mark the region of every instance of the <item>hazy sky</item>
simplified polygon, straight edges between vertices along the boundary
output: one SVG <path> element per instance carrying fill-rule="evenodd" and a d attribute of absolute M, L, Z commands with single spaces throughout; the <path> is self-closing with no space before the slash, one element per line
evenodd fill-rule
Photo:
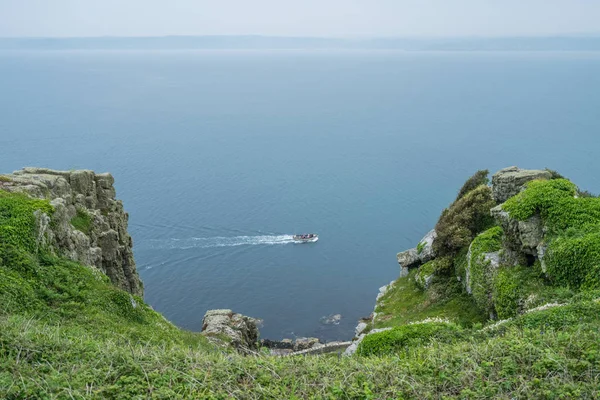
<path fill-rule="evenodd" d="M 254 34 L 296 36 L 489 36 L 579 34 L 600 34 L 600 0 L 195 0 L 0 0 L 0 36 L 114 36 Z"/>

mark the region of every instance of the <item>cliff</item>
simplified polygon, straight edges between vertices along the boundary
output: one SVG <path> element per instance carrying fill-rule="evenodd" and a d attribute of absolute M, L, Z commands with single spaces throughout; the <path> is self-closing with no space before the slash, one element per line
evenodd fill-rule
<path fill-rule="evenodd" d="M 595 293 L 600 290 L 600 208 L 600 199 L 580 190 L 573 183 L 552 170 L 525 170 L 510 166 L 495 173 L 489 183 L 487 171 L 479 171 L 465 182 L 454 202 L 442 212 L 436 226 L 413 248 L 397 254 L 401 278 L 381 288 L 371 322 L 359 324 L 357 342 L 351 350 L 371 354 L 379 350 L 383 341 L 388 350 L 400 345 L 398 341 L 415 323 L 427 331 L 436 325 L 449 329 L 479 326 L 489 321 L 510 320 L 540 308 L 565 305 L 583 293 Z"/>
<path fill-rule="evenodd" d="M 53 210 L 52 215 L 37 213 L 37 230 L 39 246 L 48 246 L 53 253 L 98 269 L 107 275 L 115 286 L 133 294 L 143 296 L 143 286 L 137 272 L 132 249 L 133 243 L 128 231 L 128 214 L 124 211 L 122 202 L 116 199 L 113 176 L 109 173 L 97 174 L 89 170 L 62 171 L 40 168 L 25 168 L 10 174 L 1 175 L 0 189 L 10 192 L 23 192 L 32 197 L 49 200 Z"/>
<path fill-rule="evenodd" d="M 264 340 L 259 346 L 256 321 L 227 310 L 208 311 L 203 320 L 205 335 L 178 329 L 145 303 L 125 277 L 123 255 L 130 255 L 131 243 L 126 234 L 126 216 L 112 189 L 112 177 L 87 171 L 64 172 L 28 169 L 12 175 L 0 175 L 0 398 L 83 398 L 106 399 L 137 398 L 235 398 L 428 399 L 451 398 L 597 398 L 600 366 L 600 270 L 600 202 L 555 173 L 520 184 L 511 177 L 512 194 L 500 205 L 482 172 L 469 179 L 453 203 L 444 211 L 434 229 L 411 252 L 413 261 L 400 278 L 381 289 L 373 320 L 362 324 L 362 341 L 351 346 L 357 353 L 350 358 L 319 354 L 347 347 L 347 342 L 322 345 L 311 339 L 273 343 L 289 357 L 271 357 Z M 102 236 L 117 237 L 112 246 L 104 246 Z"/>

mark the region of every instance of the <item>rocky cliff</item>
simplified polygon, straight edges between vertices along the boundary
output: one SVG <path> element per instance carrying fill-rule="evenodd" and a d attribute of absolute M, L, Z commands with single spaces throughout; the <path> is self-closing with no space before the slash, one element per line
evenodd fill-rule
<path fill-rule="evenodd" d="M 544 305 L 562 303 L 578 292 L 600 289 L 600 268 L 594 266 L 600 262 L 600 199 L 580 190 L 573 183 L 552 170 L 527 170 L 510 166 L 497 172 L 488 180 L 488 171 L 479 171 L 465 182 L 454 202 L 442 212 L 436 226 L 419 241 L 416 247 L 399 253 L 397 259 L 400 266 L 400 278 L 381 289 L 371 321 L 363 321 L 357 328 L 357 342 L 376 332 L 431 321 L 471 326 L 493 320 L 513 318 Z"/>
<path fill-rule="evenodd" d="M 105 273 L 114 285 L 130 293 L 143 296 L 143 286 L 137 272 L 132 250 L 133 243 L 128 231 L 128 214 L 124 211 L 122 202 L 116 199 L 113 176 L 109 173 L 97 174 L 89 170 L 62 171 L 40 168 L 25 168 L 10 174 L 0 175 L 0 186 L 3 190 L 14 192 L 22 192 L 34 197 L 48 199 L 55 210 L 51 215 L 37 214 L 38 245 L 47 247 L 56 254 L 98 269 Z"/>

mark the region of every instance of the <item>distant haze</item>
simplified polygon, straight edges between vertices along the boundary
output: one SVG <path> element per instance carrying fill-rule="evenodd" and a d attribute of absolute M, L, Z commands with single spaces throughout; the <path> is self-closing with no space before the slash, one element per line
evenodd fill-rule
<path fill-rule="evenodd" d="M 81 0 L 0 0 L 0 37 L 56 37 L 198 35 L 244 35 L 362 37 L 400 36 L 405 37 L 494 36 L 527 36 L 594 35 L 600 33 L 600 1 L 596 0 L 298 0 L 108 0 L 99 1 Z"/>

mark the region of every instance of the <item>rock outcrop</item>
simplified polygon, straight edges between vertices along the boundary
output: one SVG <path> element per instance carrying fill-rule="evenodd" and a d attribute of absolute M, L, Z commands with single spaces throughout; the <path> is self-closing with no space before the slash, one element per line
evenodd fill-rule
<path fill-rule="evenodd" d="M 114 187 L 114 178 L 109 173 L 97 174 L 90 170 L 60 171 L 42 168 L 26 168 L 4 176 L 1 189 L 14 192 L 23 192 L 34 197 L 48 199 L 55 210 L 51 217 L 41 214 L 37 215 L 40 245 L 46 246 L 55 253 L 88 266 L 94 267 L 104 272 L 114 285 L 135 295 L 143 296 L 143 286 L 137 272 L 132 249 L 132 240 L 128 232 L 128 214 L 124 211 L 122 202 L 116 199 L 116 193 Z"/>
<path fill-rule="evenodd" d="M 417 247 L 401 252 L 397 254 L 397 260 L 401 267 L 400 277 L 406 276 L 411 268 L 417 267 L 435 258 L 434 250 L 432 246 L 437 234 L 435 230 L 431 230 L 422 238 Z"/>
<path fill-rule="evenodd" d="M 257 349 L 257 344 L 259 333 L 256 319 L 239 314 L 227 309 L 222 309 L 218 310 L 211 310 L 207 311 L 203 319 L 202 334 L 208 337 L 219 339 L 223 339 L 241 352 L 251 351 Z"/>
<path fill-rule="evenodd" d="M 531 257 L 539 259 L 544 266 L 543 260 L 546 250 L 546 245 L 544 239 L 546 231 L 540 216 L 536 215 L 525 221 L 520 221 L 510 217 L 509 213 L 502 209 L 502 204 L 491 210 L 491 214 L 502 228 L 504 232 L 503 249 L 504 247 L 503 259 L 503 263 L 510 265 L 527 264 L 527 261 L 523 258 Z"/>
<path fill-rule="evenodd" d="M 497 204 L 503 203 L 504 202 L 511 197 L 519 193 L 527 182 L 538 179 L 549 179 L 553 176 L 549 171 L 543 170 L 524 170 L 517 167 L 513 166 L 501 170 L 494 174 L 492 178 L 493 197 Z"/>

